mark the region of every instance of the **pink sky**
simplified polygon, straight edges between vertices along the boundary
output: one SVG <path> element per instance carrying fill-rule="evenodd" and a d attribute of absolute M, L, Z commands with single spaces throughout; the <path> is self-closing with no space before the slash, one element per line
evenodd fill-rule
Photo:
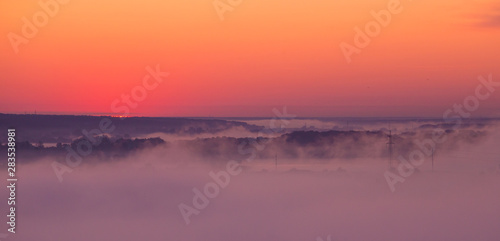
<path fill-rule="evenodd" d="M 344 42 L 355 46 L 355 27 L 363 28 L 375 19 L 369 12 L 387 11 L 390 0 L 326 1 L 245 1 L 225 14 L 222 22 L 210 1 L 195 2 L 150 0 L 146 1 L 91 0 L 87 1 L 71 1 L 59 7 L 37 33 L 25 42 L 13 44 L 11 32 L 23 38 L 23 16 L 31 22 L 44 9 L 35 1 L 1 1 L 0 6 L 0 34 L 1 70 L 0 113 L 20 113 L 37 111 L 41 113 L 114 113 L 111 104 L 123 94 L 130 94 L 147 73 L 146 67 L 159 65 L 169 76 L 143 100 L 130 110 L 133 114 L 151 116 L 270 116 L 274 107 L 288 106 L 298 116 L 441 116 L 444 111 L 474 93 L 480 75 L 493 74 L 493 79 L 499 82 L 500 30 L 500 6 L 489 0 L 473 1 L 400 1 L 400 13 L 390 15 L 391 19 L 359 54 L 352 55 L 349 64 L 339 45 Z M 500 116 L 500 98 L 497 92 L 481 102 L 475 116 Z"/>

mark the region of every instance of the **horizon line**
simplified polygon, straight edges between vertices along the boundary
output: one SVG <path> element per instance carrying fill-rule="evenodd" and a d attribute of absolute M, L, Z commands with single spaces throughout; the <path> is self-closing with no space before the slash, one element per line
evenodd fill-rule
<path fill-rule="evenodd" d="M 49 112 L 35 113 L 8 113 L 0 112 L 0 115 L 27 115 L 50 116 L 73 116 L 96 117 L 125 118 L 187 118 L 220 119 L 266 119 L 273 118 L 276 116 L 157 116 L 135 115 L 119 115 L 107 113 L 65 113 L 59 112 L 53 113 Z M 336 118 L 340 119 L 345 118 L 376 119 L 439 119 L 443 119 L 442 117 L 432 116 L 299 116 L 292 118 L 284 118 L 287 119 L 296 119 L 319 118 Z M 471 117 L 465 119 L 500 119 L 500 116 L 495 117 L 493 116 L 479 116 L 477 117 Z"/>

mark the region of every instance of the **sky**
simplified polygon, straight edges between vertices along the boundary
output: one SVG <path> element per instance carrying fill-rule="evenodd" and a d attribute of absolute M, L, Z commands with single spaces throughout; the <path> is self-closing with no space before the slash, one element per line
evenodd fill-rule
<path fill-rule="evenodd" d="M 0 5 L 0 113 L 22 113 L 91 114 L 101 113 L 124 114 L 124 105 L 131 115 L 152 116 L 273 116 L 273 109 L 285 107 L 298 116 L 399 116 L 440 117 L 447 109 L 473 95 L 479 83 L 478 76 L 493 75 L 493 80 L 499 81 L 500 31 L 500 3 L 489 0 L 420 0 L 416 1 L 374 0 L 303 1 L 293 0 L 222 0 L 218 2 L 211 0 L 132 0 L 128 1 L 108 0 L 51 0 L 31 1 L 4 0 Z M 122 97 L 142 88 L 145 76 L 149 75 L 148 67 L 170 73 L 161 82 L 132 104 L 123 101 Z M 474 117 L 500 117 L 500 91 L 495 91 L 474 111 Z M 356 46 L 356 27 L 363 30 L 377 21 L 372 13 L 390 13 L 390 20 L 376 26 L 365 47 Z M 358 51 L 346 57 L 341 47 L 342 42 L 353 47 Z"/>

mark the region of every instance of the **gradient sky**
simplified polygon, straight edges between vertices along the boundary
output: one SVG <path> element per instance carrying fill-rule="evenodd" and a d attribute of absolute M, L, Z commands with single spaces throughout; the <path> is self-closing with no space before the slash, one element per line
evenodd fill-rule
<path fill-rule="evenodd" d="M 112 113 L 110 106 L 113 101 L 140 84 L 148 66 L 160 65 L 170 76 L 131 112 L 136 115 L 157 116 L 271 116 L 273 107 L 288 106 L 291 113 L 301 116 L 441 116 L 444 111 L 473 93 L 479 83 L 476 77 L 492 73 L 494 80 L 500 81 L 500 4 L 490 0 L 467 1 L 463 0 L 401 0 L 403 11 L 392 19 L 360 54 L 352 55 L 352 63 L 347 63 L 339 47 L 341 42 L 353 44 L 355 26 L 363 27 L 373 19 L 369 11 L 386 9 L 389 0 L 342 0 L 336 1 L 314 0 L 245 0 L 231 12 L 226 12 L 224 21 L 220 20 L 211 0 L 129 0 L 71 0 L 60 8 L 27 44 L 21 44 L 16 54 L 7 36 L 11 32 L 21 35 L 22 17 L 31 19 L 41 8 L 37 1 L 19 0 L 0 1 L 0 87 L 0 113 L 20 113 L 37 111 L 43 113 Z M 496 91 L 488 100 L 482 102 L 474 116 L 500 116 L 500 91 Z"/>

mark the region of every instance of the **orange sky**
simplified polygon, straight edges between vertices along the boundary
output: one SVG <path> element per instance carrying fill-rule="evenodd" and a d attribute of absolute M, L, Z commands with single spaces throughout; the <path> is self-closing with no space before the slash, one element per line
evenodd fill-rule
<path fill-rule="evenodd" d="M 112 113 L 111 103 L 140 84 L 146 73 L 145 67 L 160 65 L 162 70 L 171 74 L 157 88 L 149 92 L 147 98 L 130 111 L 136 115 L 154 116 L 270 116 L 274 107 L 289 106 L 289 111 L 300 116 L 441 116 L 445 110 L 472 94 L 478 83 L 477 76 L 492 74 L 495 80 L 500 82 L 500 5 L 490 0 L 449 0 L 437 1 L 425 0 L 401 1 L 402 12 L 393 16 L 387 27 L 381 27 L 380 34 L 372 38 L 370 44 L 359 53 L 351 56 L 352 62 L 348 63 L 339 46 L 343 42 L 354 44 L 355 26 L 362 28 L 374 19 L 370 12 L 384 10 L 391 0 L 341 0 L 335 1 L 313 0 L 309 1 L 287 0 L 244 0 L 230 12 L 226 12 L 222 22 L 210 0 L 193 1 L 185 0 L 129 0 L 72 0 L 60 7 L 27 43 L 19 44 L 17 54 L 8 36 L 12 32 L 22 37 L 23 16 L 30 21 L 43 9 L 36 1 L 9 0 L 0 2 L 0 72 L 0 112 L 7 113 L 41 112 L 50 113 Z M 500 90 L 483 102 L 474 116 L 500 116 Z"/>

